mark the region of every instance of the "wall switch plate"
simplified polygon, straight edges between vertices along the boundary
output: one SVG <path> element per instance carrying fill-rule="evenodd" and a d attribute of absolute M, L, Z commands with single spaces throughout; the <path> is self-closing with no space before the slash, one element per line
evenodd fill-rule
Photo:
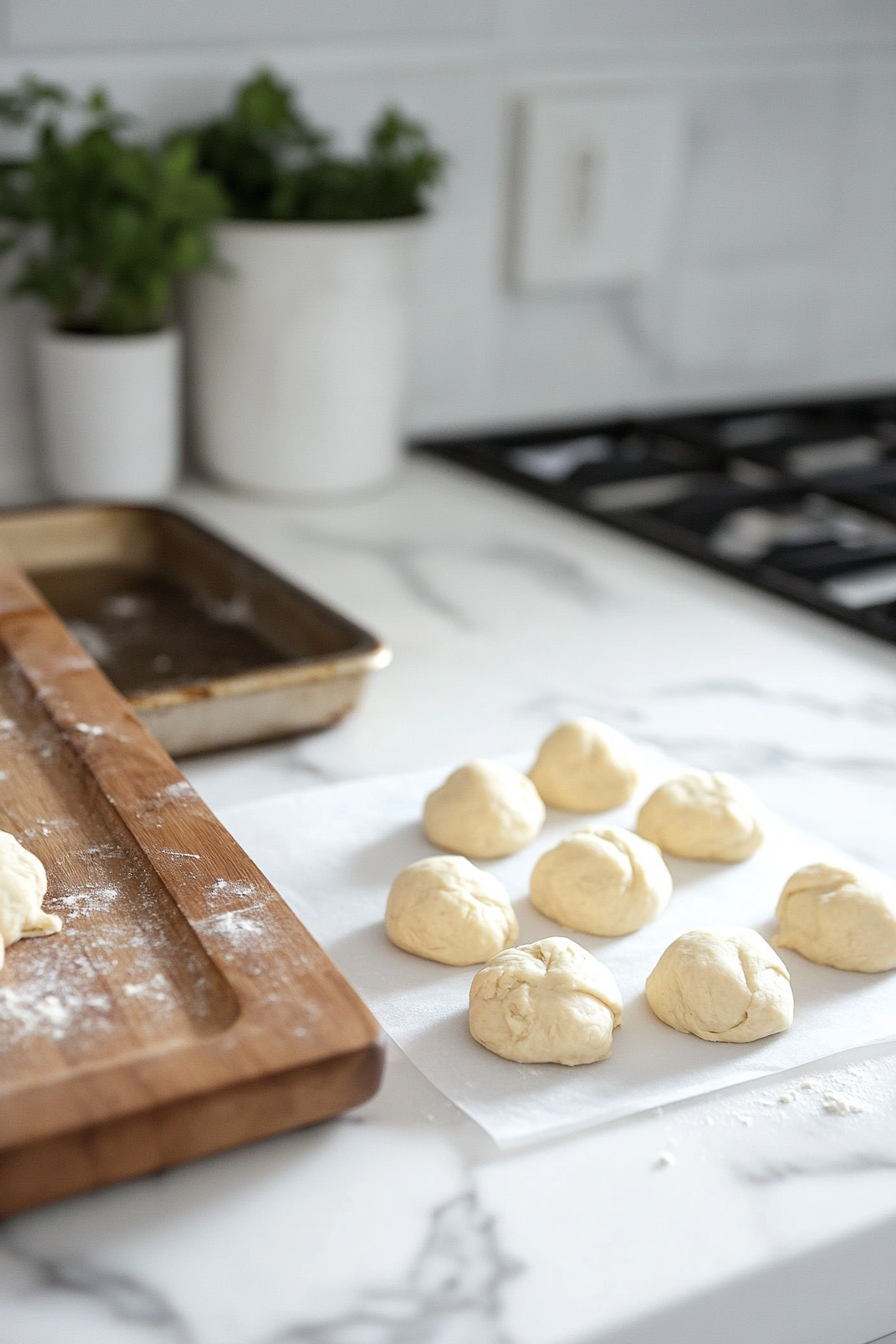
<path fill-rule="evenodd" d="M 532 97 L 523 107 L 520 165 L 521 174 L 512 229 L 512 276 L 517 285 L 528 290 L 583 289 L 639 281 L 659 270 L 669 239 L 683 162 L 685 112 L 680 98 L 656 94 L 558 94 Z"/>

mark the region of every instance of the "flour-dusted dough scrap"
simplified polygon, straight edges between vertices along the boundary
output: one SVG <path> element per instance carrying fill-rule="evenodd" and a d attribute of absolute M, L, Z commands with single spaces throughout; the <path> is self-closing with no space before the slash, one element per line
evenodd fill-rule
<path fill-rule="evenodd" d="M 736 862 L 748 858 L 760 848 L 765 838 L 767 815 L 764 805 L 754 791 L 729 774 L 721 772 L 713 773 L 692 769 L 665 783 L 655 790 L 640 809 L 636 828 L 639 835 L 652 841 L 667 853 L 684 858 L 728 862 Z"/>
<path fill-rule="evenodd" d="M 474 859 L 494 859 L 517 852 L 539 833 L 544 823 L 546 812 L 544 804 L 531 780 L 505 763 L 475 760 L 454 771 L 439 788 L 428 795 L 424 806 L 423 824 L 427 837 L 440 848 Z"/>
<path fill-rule="evenodd" d="M 21 939 L 51 934 L 61 930 L 61 921 L 55 916 L 44 911 L 41 906 L 47 889 L 47 878 L 43 864 L 36 856 L 22 846 L 12 834 L 0 830 L 0 966 L 3 961 L 3 949 Z"/>
<path fill-rule="evenodd" d="M 674 883 L 657 845 L 617 826 L 583 828 L 572 832 L 558 846 L 539 857 L 530 880 L 530 901 L 540 912 L 568 928 L 598 936 L 612 937 L 631 933 L 652 920 L 668 905 Z"/>
<path fill-rule="evenodd" d="M 780 930 L 774 941 L 777 946 L 794 950 L 811 961 L 839 969 L 872 973 L 896 969 L 896 884 L 873 871 L 857 872 L 821 863 L 801 867 L 787 882 L 778 901 L 777 914 Z"/>
<path fill-rule="evenodd" d="M 495 877 L 478 869 L 465 858 L 458 856 L 439 856 L 421 860 L 403 869 L 392 884 L 386 907 L 385 926 L 388 937 L 398 948 L 446 965 L 463 966 L 484 962 L 513 943 L 519 934 L 518 922 L 506 889 Z"/>
<path fill-rule="evenodd" d="M 793 1018 L 793 999 L 788 970 L 765 940 L 753 929 L 741 927 L 697 928 L 677 938 L 664 952 L 646 981 L 647 1001 L 657 1017 L 680 1032 L 692 1034 L 705 1040 L 746 1043 L 789 1029 Z"/>
<path fill-rule="evenodd" d="M 558 1063 L 570 1066 L 601 1061 L 612 1054 L 613 1032 L 621 1024 L 623 1007 L 619 990 L 611 971 L 582 947 L 561 936 L 500 952 L 476 974 L 470 987 L 469 1031 L 480 1044 L 505 1059 L 527 1063 Z"/>
<path fill-rule="evenodd" d="M 622 733 L 591 718 L 581 717 L 564 722 L 542 742 L 536 761 L 529 774 L 543 800 L 551 807 L 576 812 L 603 812 L 620 806 L 630 799 L 638 784 L 638 771 L 634 745 Z"/>

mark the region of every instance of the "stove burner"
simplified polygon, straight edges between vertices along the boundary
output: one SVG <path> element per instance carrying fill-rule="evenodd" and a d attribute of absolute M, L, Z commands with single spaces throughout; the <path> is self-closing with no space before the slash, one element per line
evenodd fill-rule
<path fill-rule="evenodd" d="M 878 397 L 763 408 L 746 412 L 712 413 L 585 425 L 575 428 L 419 443 L 418 447 L 669 548 L 896 644 L 896 397 Z"/>

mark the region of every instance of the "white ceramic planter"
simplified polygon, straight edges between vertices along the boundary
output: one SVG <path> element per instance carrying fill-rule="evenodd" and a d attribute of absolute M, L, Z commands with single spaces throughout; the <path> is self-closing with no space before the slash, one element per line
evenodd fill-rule
<path fill-rule="evenodd" d="M 62 497 L 74 499 L 150 500 L 166 495 L 175 483 L 179 464 L 180 407 L 180 335 L 167 329 L 150 335 L 111 337 L 46 332 L 37 336 L 37 384 L 44 470 L 50 486 Z"/>
<path fill-rule="evenodd" d="M 350 224 L 227 222 L 216 227 L 216 247 L 230 274 L 197 273 L 188 282 L 189 360 L 193 425 L 200 456 L 212 474 L 237 487 L 267 494 L 315 495 L 358 489 L 387 478 L 399 465 L 406 379 L 412 261 L 420 222 L 407 220 Z"/>

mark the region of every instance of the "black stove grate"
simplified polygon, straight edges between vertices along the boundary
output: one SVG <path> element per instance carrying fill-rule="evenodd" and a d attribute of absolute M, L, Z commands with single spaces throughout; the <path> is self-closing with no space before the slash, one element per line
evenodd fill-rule
<path fill-rule="evenodd" d="M 738 411 L 595 423 L 579 427 L 418 443 L 417 447 L 664 546 L 763 589 L 823 612 L 896 645 L 896 400 L 895 396 L 808 403 Z"/>

